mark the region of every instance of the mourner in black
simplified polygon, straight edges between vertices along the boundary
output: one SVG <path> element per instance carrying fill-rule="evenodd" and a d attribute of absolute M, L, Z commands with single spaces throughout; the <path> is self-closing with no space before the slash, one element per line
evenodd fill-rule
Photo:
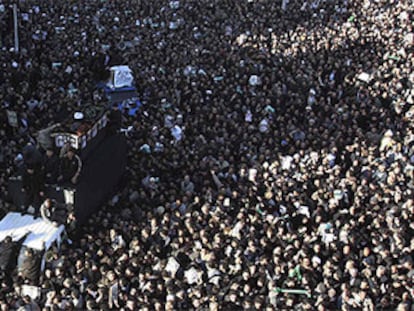
<path fill-rule="evenodd" d="M 58 182 L 63 183 L 61 184 L 67 183 L 76 184 L 78 181 L 82 167 L 82 162 L 79 156 L 75 152 L 75 148 L 69 147 L 66 153 L 63 153 L 63 157 L 61 158 L 60 167 L 60 175 L 58 178 Z"/>
<path fill-rule="evenodd" d="M 45 181 L 46 184 L 55 184 L 57 180 L 59 173 L 59 159 L 52 148 L 48 148 L 45 153 L 43 157 L 43 169 Z"/>
<path fill-rule="evenodd" d="M 122 121 L 122 114 L 117 105 L 113 105 L 112 109 L 108 115 L 108 119 L 107 132 L 108 136 L 113 135 L 117 133 L 121 127 Z"/>
<path fill-rule="evenodd" d="M 19 276 L 25 280 L 31 285 L 38 285 L 41 269 L 41 263 L 44 251 L 36 251 L 32 249 L 28 248 L 25 251 L 25 256 L 21 265 L 19 268 Z"/>
<path fill-rule="evenodd" d="M 37 210 L 40 206 L 41 198 L 43 195 L 44 180 L 43 175 L 41 171 L 30 166 L 28 166 L 25 170 L 22 177 L 23 185 L 22 189 L 25 194 L 25 206 L 32 207 Z"/>
<path fill-rule="evenodd" d="M 19 252 L 21 246 L 24 241 L 29 233 L 27 233 L 17 241 L 13 241 L 12 236 L 6 236 L 4 240 L 0 244 L 0 269 L 8 273 L 9 273 L 15 268 L 17 260 L 17 256 Z"/>

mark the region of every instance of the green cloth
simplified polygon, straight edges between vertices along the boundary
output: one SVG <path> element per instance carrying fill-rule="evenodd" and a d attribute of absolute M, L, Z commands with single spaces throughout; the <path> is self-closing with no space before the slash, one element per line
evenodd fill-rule
<path fill-rule="evenodd" d="M 276 287 L 275 292 L 281 293 L 292 294 L 301 294 L 305 295 L 309 298 L 312 296 L 308 290 L 300 289 L 287 289 L 277 288 Z"/>
<path fill-rule="evenodd" d="M 388 59 L 395 60 L 395 61 L 399 61 L 401 59 L 399 57 L 394 55 L 390 55 L 389 57 L 388 55 Z"/>
<path fill-rule="evenodd" d="M 355 15 L 352 15 L 348 18 L 348 22 L 354 22 L 354 21 L 356 17 Z"/>
<path fill-rule="evenodd" d="M 300 265 L 297 265 L 294 269 L 289 272 L 289 277 L 296 277 L 298 281 L 301 281 L 302 279 L 302 277 L 300 269 Z"/>
<path fill-rule="evenodd" d="M 275 111 L 275 110 L 271 105 L 267 105 L 265 108 L 266 111 L 270 113 L 274 113 Z"/>
<path fill-rule="evenodd" d="M 256 210 L 262 217 L 265 213 L 260 207 L 258 203 L 256 206 Z"/>

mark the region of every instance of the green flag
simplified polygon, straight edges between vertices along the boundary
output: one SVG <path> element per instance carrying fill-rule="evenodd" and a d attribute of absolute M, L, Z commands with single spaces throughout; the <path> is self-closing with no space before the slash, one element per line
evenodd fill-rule
<path fill-rule="evenodd" d="M 387 59 L 396 60 L 394 61 L 398 61 L 401 59 L 397 56 L 395 55 L 391 55 L 387 57 L 389 58 Z"/>
<path fill-rule="evenodd" d="M 354 21 L 356 17 L 354 14 L 352 15 L 348 18 L 348 22 L 354 22 Z"/>
<path fill-rule="evenodd" d="M 296 267 L 289 272 L 289 277 L 296 277 L 298 281 L 301 281 L 302 279 L 302 277 L 300 269 L 300 265 L 297 265 Z"/>

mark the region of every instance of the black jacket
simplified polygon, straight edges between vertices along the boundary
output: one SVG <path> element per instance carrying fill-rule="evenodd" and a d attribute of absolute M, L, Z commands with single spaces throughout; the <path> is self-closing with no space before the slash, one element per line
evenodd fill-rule
<path fill-rule="evenodd" d="M 33 174 L 31 174 L 26 171 L 24 172 L 22 182 L 23 180 L 23 187 L 26 192 L 32 194 L 39 194 L 40 191 L 42 191 L 44 184 L 44 180 L 42 174 L 37 170 L 35 170 Z"/>
<path fill-rule="evenodd" d="M 22 244 L 26 238 L 28 234 L 27 234 L 17 241 L 13 241 L 9 242 L 3 241 L 0 244 L 0 269 L 8 273 L 9 273 L 15 268 L 17 261 L 17 257 L 19 253 Z"/>
<path fill-rule="evenodd" d="M 33 251 L 33 255 L 29 257 L 25 257 L 20 267 L 19 267 L 22 274 L 22 277 L 30 282 L 30 284 L 34 285 L 38 285 L 41 269 L 41 263 L 44 252 L 44 250 L 39 252 Z"/>
<path fill-rule="evenodd" d="M 52 184 L 56 183 L 59 172 L 59 160 L 57 156 L 56 155 L 52 155 L 51 157 L 44 155 L 43 160 L 43 167 L 45 179 L 45 183 Z"/>

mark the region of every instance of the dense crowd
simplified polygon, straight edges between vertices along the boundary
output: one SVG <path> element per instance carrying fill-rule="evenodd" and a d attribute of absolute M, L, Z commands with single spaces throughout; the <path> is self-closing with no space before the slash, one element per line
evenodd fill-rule
<path fill-rule="evenodd" d="M 0 0 L 0 65 L 1 210 L 5 212 L 14 208 L 7 199 L 7 178 L 12 174 L 16 156 L 29 141 L 35 141 L 37 131 L 62 120 L 83 105 L 106 100 L 96 86 L 97 80 L 105 74 L 105 68 L 115 63 L 127 64 L 132 68 L 143 107 L 136 116 L 124 116 L 124 126 L 134 126 L 129 136 L 128 177 L 124 188 L 81 229 L 77 238 L 47 252 L 46 268 L 40 279 L 42 294 L 38 302 L 18 294 L 24 280 L 17 275 L 11 282 L 2 282 L 0 310 L 39 308 L 53 310 L 408 310 L 414 310 L 413 213 L 414 169 L 413 6 L 410 0 L 331 0 L 161 1 L 126 0 L 122 1 L 65 1 L 29 0 L 19 1 L 20 51 L 16 54 L 13 48 L 13 25 L 8 1 Z M 19 128 L 11 128 L 7 121 L 6 109 L 18 111 Z"/>

